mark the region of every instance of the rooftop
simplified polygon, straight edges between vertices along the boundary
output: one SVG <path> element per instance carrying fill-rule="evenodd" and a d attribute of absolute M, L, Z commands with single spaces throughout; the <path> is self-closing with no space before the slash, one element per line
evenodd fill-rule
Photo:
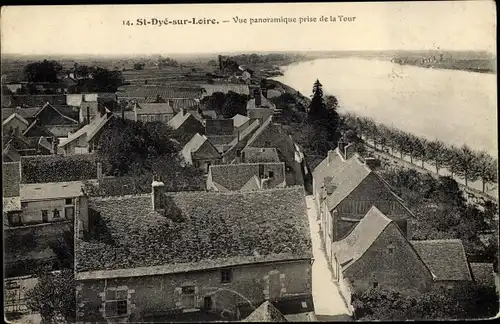
<path fill-rule="evenodd" d="M 222 187 L 228 190 L 241 190 L 246 185 L 250 185 L 249 181 L 253 181 L 253 178 L 261 176 L 266 177 L 269 171 L 273 172 L 273 178 L 270 184 L 270 188 L 285 182 L 285 170 L 284 163 L 279 162 L 277 163 L 250 163 L 228 164 L 214 165 L 210 166 L 209 173 L 213 182 Z M 261 171 L 267 174 L 260 175 Z"/>
<path fill-rule="evenodd" d="M 90 141 L 97 132 L 109 121 L 111 116 L 113 116 L 110 112 L 101 116 L 97 115 L 92 119 L 90 123 L 77 130 L 75 133 L 69 134 L 67 138 L 61 140 L 58 147 L 63 147 L 77 139 L 82 136 L 86 136 L 86 142 Z"/>
<path fill-rule="evenodd" d="M 168 121 L 168 125 L 173 129 L 175 130 L 182 126 L 190 117 L 191 117 L 195 118 L 188 112 L 184 113 L 183 111 L 179 111 L 174 117 Z"/>
<path fill-rule="evenodd" d="M 332 249 L 336 255 L 337 259 L 342 267 L 346 269 L 360 258 L 372 245 L 380 235 L 391 222 L 392 221 L 379 210 L 374 205 L 361 220 L 348 236 L 343 239 L 332 244 Z"/>
<path fill-rule="evenodd" d="M 249 117 L 238 114 L 231 119 L 233 119 L 233 123 L 234 127 L 238 127 L 242 126 L 242 125 L 250 120 L 250 118 Z"/>
<path fill-rule="evenodd" d="M 213 93 L 218 92 L 227 93 L 230 91 L 234 92 L 239 94 L 248 95 L 250 94 L 249 87 L 248 85 L 240 84 L 203 84 L 202 86 L 204 89 L 204 96 L 211 96 Z"/>
<path fill-rule="evenodd" d="M 265 301 L 246 318 L 242 322 L 288 322 L 287 320 L 271 302 Z"/>
<path fill-rule="evenodd" d="M 435 276 L 435 280 L 460 281 L 464 280 L 468 281 L 472 280 L 468 265 L 467 258 L 461 240 L 457 239 L 446 239 L 442 240 L 411 241 L 411 243 L 426 265 Z"/>
<path fill-rule="evenodd" d="M 40 183 L 26 184 L 21 184 L 20 189 L 20 196 L 22 201 L 43 200 L 51 199 L 68 198 L 81 196 L 84 193 L 82 192 L 83 186 L 83 182 L 79 181 L 71 181 L 67 182 Z"/>
<path fill-rule="evenodd" d="M 307 259 L 311 257 L 311 246 L 304 194 L 303 187 L 290 187 L 292 188 L 240 193 L 188 192 L 166 193 L 164 197 L 165 213 L 161 214 L 152 210 L 151 195 L 121 197 L 95 198 L 89 199 L 89 217 L 95 220 L 94 231 L 84 240 L 80 239 L 76 240 L 76 270 L 80 272 L 93 271 L 81 276 L 92 277 L 95 270 L 114 270 L 123 272 L 123 276 L 146 275 L 159 271 L 189 271 L 196 269 L 251 263 L 258 261 L 267 262 L 281 260 Z M 144 271 L 136 271 L 139 267 Z"/>
<path fill-rule="evenodd" d="M 256 148 L 248 147 L 243 150 L 245 155 L 243 160 L 248 163 L 280 162 L 278 151 L 274 148 Z"/>
<path fill-rule="evenodd" d="M 119 98 L 125 97 L 132 98 L 156 98 L 159 96 L 164 99 L 200 99 L 202 95 L 202 88 L 189 87 L 163 86 L 126 86 L 121 89 L 116 93 Z"/>
<path fill-rule="evenodd" d="M 487 286 L 495 286 L 494 270 L 493 265 L 492 263 L 470 263 L 470 267 L 474 281 L 479 284 L 481 284 Z"/>
<path fill-rule="evenodd" d="M 138 103 L 136 111 L 138 115 L 145 114 L 174 114 L 174 110 L 172 108 L 169 104 L 170 103 Z"/>

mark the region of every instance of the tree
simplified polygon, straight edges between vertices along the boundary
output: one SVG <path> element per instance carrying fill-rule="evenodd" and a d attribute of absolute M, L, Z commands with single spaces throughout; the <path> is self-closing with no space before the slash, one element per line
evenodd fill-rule
<path fill-rule="evenodd" d="M 325 117 L 326 113 L 326 105 L 323 96 L 322 84 L 317 79 L 313 86 L 313 96 L 309 109 L 309 116 L 313 118 L 314 119 L 320 119 Z"/>
<path fill-rule="evenodd" d="M 496 165 L 497 165 L 496 161 L 485 151 L 482 151 L 477 153 L 475 160 L 477 164 L 476 167 L 479 178 L 482 180 L 482 191 L 485 192 L 486 184 L 490 182 L 495 182 L 497 177 L 496 171 L 497 169 Z"/>
<path fill-rule="evenodd" d="M 34 288 L 27 291 L 25 297 L 27 301 L 27 307 L 33 311 L 39 313 L 42 319 L 42 323 L 74 323 L 76 319 L 76 285 L 73 270 L 67 269 L 55 272 L 44 271 L 38 275 L 38 281 Z"/>
<path fill-rule="evenodd" d="M 248 96 L 239 94 L 232 91 L 228 91 L 225 102 L 222 108 L 222 114 L 224 118 L 231 118 L 238 114 L 246 116 L 247 112 L 246 105 L 249 98 Z"/>
<path fill-rule="evenodd" d="M 213 94 L 207 97 L 204 97 L 201 101 L 201 102 L 205 109 L 210 110 L 215 110 L 218 115 L 222 115 L 222 109 L 226 100 L 226 95 L 222 92 L 214 92 Z"/>
<path fill-rule="evenodd" d="M 138 63 L 134 63 L 134 69 L 137 70 L 143 70 L 145 65 L 145 64 L 141 62 L 136 62 Z"/>
<path fill-rule="evenodd" d="M 73 231 L 69 230 L 63 230 L 62 235 L 53 240 L 49 242 L 49 245 L 56 256 L 59 264 L 58 268 L 73 269 L 74 261 L 74 235 Z"/>
<path fill-rule="evenodd" d="M 457 164 L 457 174 L 465 180 L 465 185 L 468 186 L 468 180 L 475 181 L 478 177 L 478 173 L 476 167 L 478 165 L 477 160 L 477 156 L 467 145 L 463 145 L 458 151 L 456 156 Z"/>
<path fill-rule="evenodd" d="M 436 173 L 439 174 L 439 169 L 444 165 L 441 165 L 445 162 L 446 158 L 445 151 L 444 152 L 445 145 L 442 141 L 438 140 L 433 140 L 435 141 L 428 142 L 427 145 L 426 152 L 428 152 L 428 155 L 431 160 L 436 168 Z"/>
<path fill-rule="evenodd" d="M 54 83 L 58 81 L 58 75 L 62 72 L 63 68 L 59 62 L 52 60 L 43 60 L 45 61 L 29 63 L 24 69 L 24 75 L 28 82 L 34 83 L 39 82 L 47 82 Z"/>
<path fill-rule="evenodd" d="M 121 72 L 117 71 L 110 71 L 106 69 L 97 67 L 92 73 L 92 77 L 88 83 L 91 87 L 92 91 L 101 92 L 116 92 L 119 87 L 124 84 L 125 80 Z"/>

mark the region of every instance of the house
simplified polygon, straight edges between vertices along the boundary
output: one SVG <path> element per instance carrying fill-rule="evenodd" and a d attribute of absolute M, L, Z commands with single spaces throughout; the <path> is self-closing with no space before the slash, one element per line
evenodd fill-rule
<path fill-rule="evenodd" d="M 21 166 L 20 162 L 12 162 L 8 163 L 4 162 L 2 167 L 3 189 L 3 210 L 4 226 L 8 225 L 11 221 L 19 217 L 18 215 L 21 211 L 20 189 L 21 173 Z"/>
<path fill-rule="evenodd" d="M 47 103 L 32 117 L 39 120 L 39 125 L 43 126 L 55 136 L 59 138 L 65 137 L 69 133 L 77 130 L 80 126 L 77 115 L 75 118 L 68 117 L 67 114 L 73 108 L 63 107 L 56 107 L 49 103 Z"/>
<path fill-rule="evenodd" d="M 165 193 L 161 182 L 152 183 L 152 194 L 115 197 L 93 197 L 88 199 L 87 208 L 79 208 L 78 235 L 75 242 L 75 278 L 77 282 L 77 321 L 94 322 L 104 320 L 137 322 L 147 321 L 155 317 L 207 310 L 222 314 L 228 319 L 237 319 L 237 306 L 242 304 L 259 305 L 266 300 L 278 300 L 291 297 L 311 296 L 311 245 L 304 191 L 302 187 L 274 189 L 268 191 L 220 193 L 208 192 L 187 192 Z"/>
<path fill-rule="evenodd" d="M 242 322 L 258 322 L 260 318 L 262 323 L 274 320 L 283 320 L 283 316 L 287 322 L 317 322 L 318 320 L 315 315 L 314 304 L 312 295 L 300 295 L 296 297 L 290 296 L 281 298 L 278 300 L 266 301 L 258 307 L 254 305 L 243 304 L 238 307 L 239 318 L 244 318 Z"/>
<path fill-rule="evenodd" d="M 38 224 L 73 220 L 75 213 L 75 206 L 78 206 L 78 201 L 83 194 L 83 182 L 79 181 L 71 181 L 67 182 L 41 183 L 20 184 L 20 195 L 22 211 L 18 219 L 13 219 L 9 226 L 17 226 Z"/>
<path fill-rule="evenodd" d="M 204 132 L 204 126 L 190 113 L 186 110 L 182 110 L 173 117 L 173 118 L 168 121 L 168 125 L 175 131 L 176 131 L 188 134 L 194 134 L 198 133 L 203 134 Z"/>
<path fill-rule="evenodd" d="M 7 134 L 14 133 L 21 134 L 28 128 L 29 124 L 29 122 L 24 118 L 20 115 L 16 113 L 13 113 L 7 118 L 2 122 L 2 128 L 3 134 Z"/>
<path fill-rule="evenodd" d="M 49 138 L 57 138 L 54 134 L 47 129 L 47 128 L 40 124 L 40 120 L 36 119 L 29 126 L 23 133 L 23 137 L 24 136 L 28 138 L 38 138 L 42 137 Z"/>
<path fill-rule="evenodd" d="M 207 179 L 207 190 L 224 192 L 231 191 L 248 191 L 274 188 L 286 186 L 285 179 L 285 168 L 284 163 L 279 162 L 277 163 L 244 163 L 236 164 L 214 165 L 210 166 Z"/>
<path fill-rule="evenodd" d="M 203 97 L 211 96 L 212 94 L 216 92 L 220 92 L 226 94 L 231 91 L 241 95 L 248 95 L 250 94 L 250 90 L 248 85 L 244 84 L 237 84 L 225 83 L 223 84 L 203 84 L 202 86 L 204 91 L 203 92 Z"/>
<path fill-rule="evenodd" d="M 79 119 L 80 123 L 82 123 L 86 124 L 96 116 L 99 112 L 99 106 L 97 102 L 98 101 L 94 101 L 86 102 L 82 101 L 79 106 Z"/>
<path fill-rule="evenodd" d="M 275 148 L 279 156 L 281 161 L 285 163 L 286 179 L 287 185 L 303 185 L 304 183 L 305 163 L 303 154 L 300 148 L 286 132 L 281 125 L 273 122 L 271 116 L 266 120 L 247 142 L 245 149 L 250 148 Z"/>
<path fill-rule="evenodd" d="M 67 138 L 61 139 L 58 145 L 66 154 L 83 153 L 91 153 L 97 148 L 102 131 L 114 116 L 111 112 L 107 111 L 106 113 L 101 113 L 92 119 L 90 123 L 84 126 L 73 133 L 69 133 Z"/>
<path fill-rule="evenodd" d="M 441 240 L 410 241 L 414 248 L 420 256 L 433 275 L 436 288 L 452 289 L 467 282 L 472 282 L 473 280 L 463 245 L 460 239 L 445 239 Z"/>
<path fill-rule="evenodd" d="M 148 85 L 146 86 L 129 86 L 123 87 L 116 93 L 118 100 L 124 99 L 129 100 L 137 100 L 137 102 L 144 100 L 155 100 L 159 103 L 158 99 L 167 101 L 171 99 L 193 99 L 200 100 L 202 97 L 202 93 L 203 89 L 199 87 L 175 86 L 160 86 Z"/>
<path fill-rule="evenodd" d="M 136 121 L 149 122 L 156 121 L 163 122 L 167 122 L 174 117 L 174 111 L 172 107 L 171 107 L 169 103 L 140 103 L 135 105 L 134 112 L 136 117 Z"/>
<path fill-rule="evenodd" d="M 233 124 L 234 132 L 235 134 L 240 133 L 246 129 L 250 124 L 250 120 L 251 121 L 249 117 L 238 114 L 232 118 L 233 120 Z"/>
<path fill-rule="evenodd" d="M 240 156 L 242 151 L 245 147 L 254 134 L 260 129 L 259 121 L 253 121 L 249 126 L 235 137 L 233 139 L 228 145 L 224 147 L 223 159 L 223 163 L 228 164 L 233 163 L 240 162 Z"/>
<path fill-rule="evenodd" d="M 247 103 L 247 115 L 250 119 L 254 120 L 258 120 L 262 123 L 272 116 L 276 113 L 276 106 L 272 103 L 262 94 L 260 89 L 255 89 L 254 93 L 254 97 L 250 99 Z"/>
<path fill-rule="evenodd" d="M 331 261 L 334 278 L 338 283 L 342 293 L 349 305 L 352 293 L 357 292 L 361 293 L 372 287 L 386 287 L 395 289 L 401 293 L 416 295 L 432 289 L 433 277 L 431 272 L 414 247 L 407 239 L 399 227 L 376 207 L 371 207 L 367 213 L 348 235 L 344 239 L 332 243 L 327 256 Z M 326 235 L 332 236 L 331 229 Z"/>
<path fill-rule="evenodd" d="M 350 145 L 345 146 L 343 151 L 338 148 L 334 151 L 330 151 L 325 159 L 313 170 L 313 192 L 318 208 L 326 246 L 327 255 L 330 255 L 330 243 L 343 239 L 356 225 L 373 206 L 377 208 L 396 223 L 408 237 L 408 220 L 414 217 L 401 200 L 391 189 L 389 185 L 375 172 L 369 167 L 372 161 L 368 159 L 363 160 L 356 152 L 354 146 Z"/>
<path fill-rule="evenodd" d="M 234 133 L 234 123 L 233 119 L 228 118 L 230 119 L 207 119 L 204 121 L 205 127 L 205 134 L 208 135 L 233 135 Z"/>
<path fill-rule="evenodd" d="M 231 144 L 237 137 L 233 135 L 208 135 L 204 134 L 210 142 L 216 147 L 218 151 L 222 154 L 231 148 Z"/>
<path fill-rule="evenodd" d="M 210 142 L 206 136 L 196 133 L 186 145 L 182 148 L 181 154 L 186 164 L 194 166 L 208 172 L 210 165 L 217 164 L 221 163 L 222 156 L 215 146 Z"/>
<path fill-rule="evenodd" d="M 27 120 L 30 123 L 34 120 L 33 117 L 40 109 L 39 107 L 29 108 L 25 108 L 17 107 L 15 108 L 2 108 L 1 113 L 2 111 L 2 122 L 13 114 L 15 113 Z"/>

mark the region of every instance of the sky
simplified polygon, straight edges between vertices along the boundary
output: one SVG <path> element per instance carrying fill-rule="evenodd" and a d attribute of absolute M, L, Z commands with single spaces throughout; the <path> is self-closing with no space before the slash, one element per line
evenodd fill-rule
<path fill-rule="evenodd" d="M 495 2 L 479 0 L 471 1 L 388 2 L 352 3 L 207 4 L 133 5 L 22 6 L 2 6 L 1 33 L 2 54 L 42 55 L 47 54 L 90 54 L 99 55 L 236 52 L 262 51 L 411 50 L 426 50 L 431 49 L 488 51 L 496 54 L 496 17 Z M 124 26 L 123 20 L 134 22 L 140 18 L 165 20 L 201 18 L 216 19 L 221 23 L 214 25 Z M 235 16 L 248 19 L 284 17 L 297 19 L 311 17 L 318 19 L 322 16 L 337 18 L 337 22 L 271 23 L 257 24 L 233 23 Z M 350 22 L 338 22 L 339 15 L 356 18 Z"/>

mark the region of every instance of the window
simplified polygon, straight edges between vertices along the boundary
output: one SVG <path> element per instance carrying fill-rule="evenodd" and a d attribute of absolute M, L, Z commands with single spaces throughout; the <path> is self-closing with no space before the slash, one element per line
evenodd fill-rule
<path fill-rule="evenodd" d="M 68 205 L 73 205 L 73 199 L 71 198 L 66 198 L 65 200 L 65 204 Z"/>
<path fill-rule="evenodd" d="M 26 203 L 28 202 L 21 202 L 21 207 L 22 209 L 26 209 L 28 204 Z"/>
<path fill-rule="evenodd" d="M 268 173 L 268 177 L 271 178 L 275 177 L 274 176 L 274 172 L 273 171 L 269 171 Z"/>
<path fill-rule="evenodd" d="M 112 289 L 106 289 L 105 312 L 105 317 L 113 317 L 127 315 L 128 313 L 128 291 L 123 289 L 122 290 Z"/>
<path fill-rule="evenodd" d="M 183 287 L 182 288 L 182 304 L 184 308 L 191 309 L 195 308 L 195 296 L 196 290 L 194 286 L 185 286 Z"/>
<path fill-rule="evenodd" d="M 373 282 L 373 288 L 377 288 L 378 286 L 378 282 Z"/>
<path fill-rule="evenodd" d="M 53 212 L 53 218 L 60 218 L 60 213 L 58 209 L 54 209 Z"/>
<path fill-rule="evenodd" d="M 221 283 L 230 283 L 232 279 L 232 270 L 230 269 L 222 269 L 221 272 Z"/>

